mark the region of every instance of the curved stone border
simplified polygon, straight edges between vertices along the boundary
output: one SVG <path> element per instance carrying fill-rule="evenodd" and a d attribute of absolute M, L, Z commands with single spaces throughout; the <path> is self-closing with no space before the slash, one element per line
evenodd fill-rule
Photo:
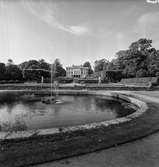
<path fill-rule="evenodd" d="M 1 167 L 5 166 L 22 166 L 31 164 L 40 163 L 60 159 L 66 157 L 77 155 L 105 148 L 122 143 L 138 138 L 146 134 L 141 134 L 141 130 L 135 131 L 134 127 L 136 127 L 134 120 L 138 120 L 148 109 L 148 107 L 146 103 L 140 100 L 117 93 L 111 92 L 99 93 L 95 91 L 62 91 L 61 94 L 72 94 L 95 95 L 102 95 L 107 98 L 111 98 L 128 102 L 132 104 L 136 108 L 136 112 L 132 113 L 131 115 L 113 120 L 105 121 L 97 123 L 92 123 L 88 124 L 64 128 L 58 128 L 44 129 L 24 131 L 14 132 L 10 133 L 4 132 L 0 132 L 0 161 Z"/>

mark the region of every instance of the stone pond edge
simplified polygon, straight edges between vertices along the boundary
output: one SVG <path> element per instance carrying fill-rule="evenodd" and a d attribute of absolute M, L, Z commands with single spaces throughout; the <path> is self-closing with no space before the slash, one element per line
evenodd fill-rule
<path fill-rule="evenodd" d="M 76 95 L 92 95 L 101 96 L 101 95 L 106 97 L 106 99 L 123 100 L 126 102 L 128 102 L 133 105 L 136 109 L 137 110 L 133 113 L 127 116 L 120 118 L 119 118 L 112 120 L 99 122 L 95 123 L 91 123 L 83 125 L 72 126 L 70 127 L 62 128 L 62 132 L 73 132 L 77 130 L 91 129 L 94 128 L 101 126 L 103 126 L 107 127 L 112 125 L 119 124 L 131 121 L 133 119 L 138 117 L 144 113 L 148 108 L 146 102 L 139 100 L 133 97 L 129 97 L 118 92 L 116 92 L 106 91 L 102 93 L 100 91 L 100 93 L 96 91 L 75 91 L 68 90 L 64 91 L 60 91 L 59 94 Z M 50 128 L 48 129 L 31 130 L 25 131 L 7 132 L 0 132 L 0 141 L 10 139 L 14 139 L 29 138 L 36 135 L 36 136 L 51 135 L 61 133 L 61 129 L 59 128 Z"/>
<path fill-rule="evenodd" d="M 147 112 L 149 108 L 146 102 L 130 96 L 128 95 L 124 95 L 121 93 L 113 91 L 105 91 L 101 92 L 95 91 L 89 91 L 85 90 L 81 91 L 74 91 L 69 90 L 65 91 L 60 91 L 59 94 L 80 95 L 91 95 L 102 96 L 108 99 L 123 100 L 121 101 L 129 102 L 136 110 L 136 112 L 124 117 L 112 120 L 75 126 L 64 128 L 55 128 L 34 130 L 11 132 L 0 132 L 0 161 L 1 167 L 16 167 L 42 163 L 60 159 L 68 157 L 87 153 L 106 148 L 134 140 L 150 133 L 155 130 L 146 127 L 143 131 L 142 127 L 135 130 L 135 126 L 136 127 L 140 126 L 135 123 L 136 120 L 139 120 L 142 115 Z"/>

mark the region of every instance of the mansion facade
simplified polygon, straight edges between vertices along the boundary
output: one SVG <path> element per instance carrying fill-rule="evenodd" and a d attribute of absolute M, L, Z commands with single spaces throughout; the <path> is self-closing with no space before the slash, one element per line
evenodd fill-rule
<path fill-rule="evenodd" d="M 66 75 L 67 77 L 78 78 L 86 78 L 88 75 L 88 67 L 78 66 L 76 66 L 74 65 L 70 67 L 66 67 Z"/>

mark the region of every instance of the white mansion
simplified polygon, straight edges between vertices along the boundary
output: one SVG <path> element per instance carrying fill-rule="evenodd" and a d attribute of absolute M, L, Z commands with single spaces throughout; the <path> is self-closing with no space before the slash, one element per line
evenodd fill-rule
<path fill-rule="evenodd" d="M 66 67 L 66 75 L 67 77 L 80 78 L 86 78 L 88 75 L 88 67 L 78 66 L 73 65 L 72 67 Z"/>

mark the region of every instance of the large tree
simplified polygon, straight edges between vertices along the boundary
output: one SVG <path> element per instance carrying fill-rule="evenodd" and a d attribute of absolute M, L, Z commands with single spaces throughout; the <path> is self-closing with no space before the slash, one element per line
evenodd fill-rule
<path fill-rule="evenodd" d="M 6 71 L 5 64 L 4 63 L 0 63 L 0 80 L 6 79 L 5 78 L 5 69 Z"/>
<path fill-rule="evenodd" d="M 94 63 L 94 71 L 97 72 L 102 71 L 106 68 L 106 64 L 107 66 L 109 62 L 105 59 L 99 59 L 101 60 L 96 60 Z"/>
<path fill-rule="evenodd" d="M 44 59 L 40 59 L 39 62 L 39 68 L 47 70 L 50 70 L 50 64 L 46 62 L 45 61 Z"/>
<path fill-rule="evenodd" d="M 20 66 L 20 68 L 24 70 L 25 69 L 38 69 L 39 67 L 39 62 L 36 60 L 28 60 L 30 61 L 26 61 L 22 63 L 18 66 Z"/>
<path fill-rule="evenodd" d="M 88 61 L 86 61 L 83 65 L 83 67 L 88 67 L 88 73 L 89 75 L 93 73 L 92 66 L 91 68 L 91 63 Z"/>
<path fill-rule="evenodd" d="M 62 64 L 61 64 L 59 59 L 55 59 L 54 63 L 53 64 L 53 69 L 52 67 L 53 71 L 53 76 L 54 78 L 62 76 L 66 76 L 66 71 L 63 67 Z"/>
<path fill-rule="evenodd" d="M 147 61 L 148 66 L 148 70 L 149 76 L 154 76 L 158 75 L 159 71 L 159 51 L 153 48 L 150 50 L 150 54 L 149 57 Z"/>
<path fill-rule="evenodd" d="M 6 80 L 23 80 L 22 72 L 20 68 L 16 65 L 11 64 L 11 65 L 6 66 L 5 77 Z"/>
<path fill-rule="evenodd" d="M 123 50 L 116 53 L 117 57 L 117 69 L 122 70 L 123 72 L 123 76 L 126 77 L 144 77 L 149 76 L 149 69 L 151 65 L 150 66 L 150 62 L 154 59 L 152 57 L 152 53 L 156 55 L 156 54 L 155 50 L 152 47 L 152 40 L 151 40 L 143 38 L 137 41 L 132 43 L 127 50 Z M 153 53 L 154 51 L 155 53 Z"/>
<path fill-rule="evenodd" d="M 42 76 L 45 78 L 50 78 L 50 64 L 44 61 L 46 60 L 42 59 L 38 60 L 40 61 L 34 60 L 32 60 L 26 61 L 20 64 L 19 66 L 23 72 L 23 77 L 24 75 L 25 80 L 36 81 L 40 81 Z"/>

